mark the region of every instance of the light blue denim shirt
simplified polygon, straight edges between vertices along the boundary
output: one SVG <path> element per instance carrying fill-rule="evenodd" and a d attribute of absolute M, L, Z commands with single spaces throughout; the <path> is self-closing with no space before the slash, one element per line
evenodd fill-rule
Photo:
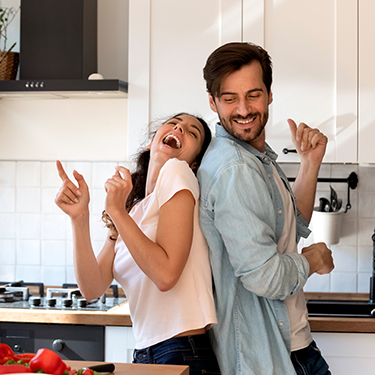
<path fill-rule="evenodd" d="M 283 201 L 273 177 L 271 162 L 276 166 L 281 178 L 290 192 L 295 206 L 295 198 L 285 175 L 275 161 L 277 156 L 267 144 L 264 155 L 246 143 L 228 134 L 222 126 L 216 125 L 216 136 L 212 141 L 198 171 L 198 175 L 201 191 L 200 224 L 209 246 L 210 258 L 213 274 L 218 322 L 212 329 L 213 344 L 223 375 L 291 375 L 295 373 L 290 357 L 290 330 L 288 313 L 283 301 L 287 296 L 300 290 L 306 282 L 309 274 L 309 265 L 305 257 L 296 253 L 277 253 L 277 243 L 283 231 L 284 221 Z M 307 237 L 310 232 L 307 223 L 295 209 L 297 220 L 297 236 Z"/>

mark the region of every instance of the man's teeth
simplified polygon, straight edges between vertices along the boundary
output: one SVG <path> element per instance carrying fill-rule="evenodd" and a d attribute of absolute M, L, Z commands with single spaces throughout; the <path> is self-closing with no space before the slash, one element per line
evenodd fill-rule
<path fill-rule="evenodd" d="M 168 145 L 174 148 L 175 148 L 179 149 L 181 146 L 181 144 L 178 138 L 173 135 L 170 134 L 165 137 L 163 143 Z"/>
<path fill-rule="evenodd" d="M 252 122 L 255 118 L 250 118 L 252 119 L 245 120 L 241 120 L 237 119 L 236 122 L 238 122 L 240 124 L 247 124 Z"/>

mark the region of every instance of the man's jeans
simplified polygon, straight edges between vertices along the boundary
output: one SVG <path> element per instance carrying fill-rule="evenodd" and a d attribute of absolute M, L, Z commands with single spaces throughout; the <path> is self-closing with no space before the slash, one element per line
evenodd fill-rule
<path fill-rule="evenodd" d="M 320 351 L 316 345 L 315 341 L 311 341 L 313 342 L 307 347 L 303 349 L 296 351 L 292 352 L 291 357 L 297 375 L 331 375 L 328 365 L 322 356 Z"/>

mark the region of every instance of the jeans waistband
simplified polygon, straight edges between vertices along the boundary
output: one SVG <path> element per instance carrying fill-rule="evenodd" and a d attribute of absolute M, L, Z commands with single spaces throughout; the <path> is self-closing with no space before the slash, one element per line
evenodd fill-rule
<path fill-rule="evenodd" d="M 185 336 L 174 337 L 146 348 L 134 350 L 134 357 L 138 357 L 145 356 L 154 358 L 163 355 L 172 348 L 175 351 L 182 350 L 186 350 L 186 349 L 195 351 L 204 348 L 210 347 L 210 343 L 209 338 L 207 332 L 206 334 Z"/>

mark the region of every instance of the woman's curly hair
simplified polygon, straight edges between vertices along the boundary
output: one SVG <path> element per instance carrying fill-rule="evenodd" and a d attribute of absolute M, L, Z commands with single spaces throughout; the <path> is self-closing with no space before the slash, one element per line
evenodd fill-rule
<path fill-rule="evenodd" d="M 130 212 L 133 206 L 145 198 L 147 175 L 150 158 L 150 150 L 143 149 L 135 156 L 135 171 L 131 175 L 132 183 L 133 187 L 126 201 L 125 205 L 127 212 Z M 194 116 L 203 126 L 205 135 L 203 144 L 200 152 L 196 159 L 197 164 L 199 165 L 212 138 L 211 132 L 206 122 L 202 118 L 186 113 L 179 113 L 170 117 L 161 123 L 163 124 L 173 118 L 184 115 Z M 105 210 L 102 213 L 102 220 L 110 232 L 109 238 L 114 241 L 116 241 L 118 236 L 118 232 L 116 227 L 112 220 Z M 154 131 L 151 138 L 155 135 L 156 131 Z"/>

